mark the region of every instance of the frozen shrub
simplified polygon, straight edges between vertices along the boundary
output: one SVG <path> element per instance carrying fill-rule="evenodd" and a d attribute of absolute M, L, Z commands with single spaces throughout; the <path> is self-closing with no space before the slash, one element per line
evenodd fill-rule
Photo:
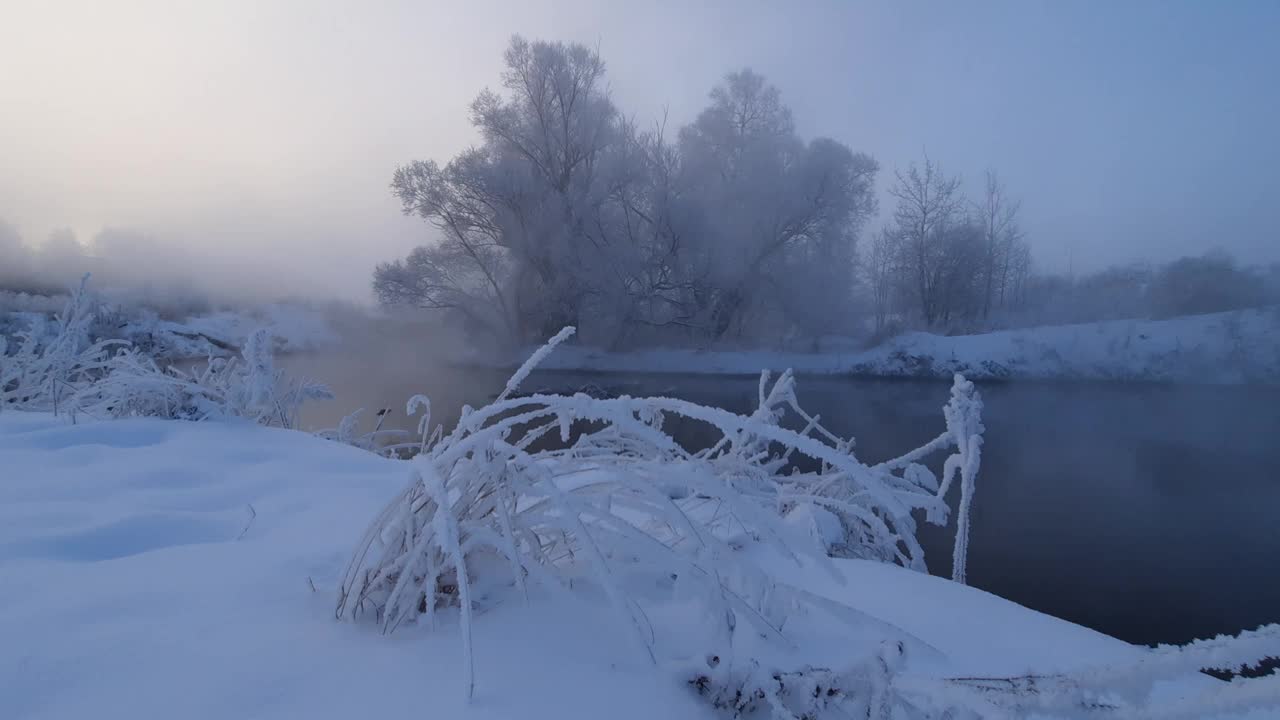
<path fill-rule="evenodd" d="M 359 544 L 342 581 L 337 606 L 338 617 L 372 615 L 386 632 L 455 603 L 460 611 L 470 688 L 470 612 L 484 589 L 510 583 L 524 593 L 527 582 L 562 590 L 572 581 L 593 586 L 609 598 L 620 620 L 632 629 L 642 651 L 653 658 L 654 633 L 635 589 L 666 587 L 676 578 L 684 595 L 696 598 L 708 617 L 717 618 L 726 644 L 741 624 L 761 636 L 783 640 L 782 626 L 788 609 L 812 600 L 809 594 L 777 582 L 746 547 L 759 546 L 797 563 L 802 555 L 827 564 L 825 551 L 783 518 L 797 507 L 810 504 L 839 519 L 849 554 L 925 569 L 911 512 L 920 511 L 932 522 L 945 523 L 949 511 L 943 497 L 954 476 L 962 478 L 962 521 L 972 496 L 981 439 L 980 402 L 972 386 L 958 376 L 947 412 L 947 431 L 925 446 L 881 465 L 866 466 L 849 451 L 853 443 L 834 436 L 797 405 L 792 374 L 761 378 L 758 409 L 748 416 L 676 399 L 537 394 L 511 397 L 536 362 L 572 332 L 567 328 L 521 367 L 492 405 L 464 412 L 453 430 L 412 459 L 409 485 L 378 515 Z M 675 416 L 711 426 L 721 439 L 696 453 L 683 447 L 662 429 L 666 418 Z M 961 451 L 947 460 L 942 484 L 916 461 L 954 444 Z M 799 419 L 802 430 L 787 429 L 781 422 L 789 411 Z M 963 576 L 964 538 L 958 538 L 956 552 Z M 538 442 L 558 435 L 559 443 Z"/>
<path fill-rule="evenodd" d="M 111 348 L 123 344 L 113 340 L 92 341 L 89 330 L 97 315 L 98 305 L 86 290 L 89 276 L 85 275 L 67 300 L 61 313 L 55 316 L 52 327 L 46 328 L 42 322 L 37 322 L 16 334 L 17 343 L 13 346 L 4 338 L 0 336 L 0 407 L 59 412 L 65 409 L 66 402 L 80 388 L 100 377 L 105 371 Z"/>
<path fill-rule="evenodd" d="M 245 418 L 263 425 L 296 428 L 299 408 L 305 401 L 332 398 L 326 386 L 307 381 L 289 379 L 273 366 L 270 335 L 261 329 L 251 336 L 243 351 L 243 360 L 211 358 L 203 369 L 184 371 L 172 366 L 161 368 L 154 359 L 135 349 L 121 350 L 106 363 L 104 376 L 80 389 L 74 396 L 75 408 L 91 416 L 102 417 L 125 417 L 136 416 L 194 420 L 218 417 Z"/>
<path fill-rule="evenodd" d="M 0 335 L 0 407 L 53 412 L 82 412 L 94 417 L 142 416 L 197 420 L 212 417 L 242 417 L 267 426 L 296 427 L 299 407 L 308 400 L 332 397 L 324 386 L 307 381 L 291 380 L 274 367 L 271 336 L 265 328 L 252 333 L 243 347 L 241 360 L 211 359 L 203 369 L 186 371 L 171 367 L 161 367 L 151 354 L 120 339 L 95 339 L 94 328 L 119 324 L 120 318 L 116 311 L 107 309 L 87 292 L 88 274 L 68 297 L 63 311 L 50 322 L 35 314 L 28 325 L 14 335 L 14 345 Z"/>

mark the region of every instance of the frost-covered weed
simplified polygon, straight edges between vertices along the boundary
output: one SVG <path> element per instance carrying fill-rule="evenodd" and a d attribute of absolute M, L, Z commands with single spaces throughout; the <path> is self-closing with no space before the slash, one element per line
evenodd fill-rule
<path fill-rule="evenodd" d="M 944 412 L 947 429 L 931 442 L 886 462 L 867 466 L 851 453 L 852 442 L 831 434 L 797 404 L 792 375 L 762 376 L 757 411 L 745 416 L 675 399 L 542 394 L 512 397 L 535 363 L 567 336 L 567 330 L 520 368 L 497 401 L 480 409 L 465 408 L 457 425 L 446 436 L 425 417 L 408 487 L 383 509 L 362 538 L 342 580 L 336 610 L 340 619 L 369 615 L 387 632 L 420 620 L 433 625 L 443 609 L 456 606 L 461 623 L 467 694 L 476 685 L 470 639 L 472 611 L 500 602 L 508 585 L 526 597 L 534 584 L 554 592 L 591 592 L 606 597 L 646 658 L 660 657 L 654 612 L 694 600 L 713 653 L 680 661 L 687 683 L 727 717 L 822 720 L 1028 717 L 1097 718 L 1203 717 L 1218 712 L 1277 707 L 1280 683 L 1276 676 L 1206 685 L 1203 691 L 1170 699 L 1153 691 L 1161 681 L 1181 682 L 1206 667 L 1237 668 L 1280 653 L 1280 631 L 1274 625 L 1242 636 L 1153 649 L 1133 663 L 1070 673 L 997 678 L 964 678 L 912 673 L 907 649 L 926 645 L 904 631 L 778 579 L 772 558 L 824 566 L 829 554 L 875 559 L 923 571 L 925 558 L 915 538 L 915 510 L 930 522 L 945 523 L 950 511 L 943 499 L 952 484 L 960 484 L 953 578 L 964 581 L 969 515 L 982 448 L 981 402 L 972 384 L 957 376 Z M 831 634 L 875 639 L 850 647 L 845 667 L 787 666 L 790 616 L 831 618 Z M 664 431 L 664 421 L 675 417 L 707 424 L 720 439 L 702 451 L 689 451 Z M 949 448 L 940 482 L 921 461 Z M 407 408 L 430 407 L 416 395 Z"/>
<path fill-rule="evenodd" d="M 81 388 L 99 378 L 105 371 L 112 348 L 123 345 L 117 341 L 107 340 L 93 341 L 88 330 L 96 318 L 97 304 L 87 291 L 89 275 L 85 275 L 67 300 L 61 313 L 56 315 L 50 328 L 37 321 L 17 334 L 17 344 L 11 347 L 5 337 L 0 337 L 0 409 L 11 408 L 60 412 L 66 409 L 67 401 Z"/>
<path fill-rule="evenodd" d="M 120 351 L 108 361 L 102 377 L 78 390 L 74 397 L 74 405 L 80 411 L 94 417 L 157 417 L 190 420 L 224 417 L 244 418 L 263 425 L 296 428 L 299 408 L 307 401 L 333 397 L 325 386 L 310 381 L 289 379 L 275 367 L 271 352 L 271 337 L 265 329 L 251 335 L 242 352 L 242 359 L 211 358 L 203 368 L 184 371 L 172 366 L 161 368 L 153 358 L 135 349 Z"/>
<path fill-rule="evenodd" d="M 412 460 L 409 486 L 382 511 L 359 544 L 340 587 L 337 616 L 372 615 L 386 632 L 422 617 L 431 622 L 440 608 L 455 603 L 461 610 L 464 643 L 469 649 L 470 613 L 480 588 L 508 582 L 524 593 L 529 582 L 557 590 L 588 585 L 606 596 L 646 657 L 654 658 L 656 632 L 644 608 L 652 592 L 676 582 L 683 597 L 694 597 L 727 646 L 743 627 L 785 646 L 786 614 L 813 599 L 807 592 L 778 582 L 747 546 L 766 548 L 789 561 L 827 563 L 825 551 L 783 518 L 805 504 L 840 519 L 846 554 L 925 568 L 911 513 L 921 510 L 930 522 L 945 523 L 949 512 L 943 497 L 955 477 L 962 478 L 961 522 L 966 522 L 981 441 L 980 402 L 973 386 L 958 376 L 947 411 L 947 430 L 925 446 L 874 467 L 862 463 L 851 452 L 852 442 L 834 436 L 797 404 L 792 374 L 761 378 L 758 409 L 748 416 L 676 399 L 539 394 L 511 397 L 532 366 L 572 331 L 566 329 L 521 367 L 495 402 L 477 410 L 466 408 L 453 431 L 433 443 L 425 425 L 423 451 Z M 688 451 L 663 430 L 665 419 L 676 416 L 712 427 L 721 439 L 702 451 Z M 917 461 L 952 445 L 961 449 L 946 461 L 942 484 Z M 958 574 L 963 577 L 964 533 L 956 544 Z M 782 425 L 789 413 L 803 428 L 795 431 Z M 540 439 L 558 436 L 560 443 L 538 450 Z"/>
<path fill-rule="evenodd" d="M 0 336 L 0 408 L 79 413 L 95 417 L 141 416 L 196 420 L 211 417 L 243 417 L 268 426 L 295 427 L 300 405 L 309 400 L 331 397 L 327 389 L 313 382 L 290 380 L 274 367 L 271 338 L 265 329 L 251 335 L 243 348 L 241 361 L 211 358 L 203 369 L 187 371 L 160 366 L 152 355 L 119 339 L 94 340 L 94 326 L 115 325 L 120 318 L 88 293 L 88 274 L 68 297 L 63 311 L 49 324 L 38 315 L 16 336 L 17 344 L 12 347 Z"/>

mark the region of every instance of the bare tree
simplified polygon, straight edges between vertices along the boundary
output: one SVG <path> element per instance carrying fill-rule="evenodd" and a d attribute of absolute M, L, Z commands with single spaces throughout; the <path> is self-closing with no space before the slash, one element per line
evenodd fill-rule
<path fill-rule="evenodd" d="M 873 239 L 863 265 L 863 269 L 867 286 L 870 291 L 876 333 L 880 333 L 885 329 L 898 277 L 896 249 L 899 241 L 889 228 L 883 228 Z"/>
<path fill-rule="evenodd" d="M 952 229 L 963 222 L 964 199 L 960 193 L 960 178 L 949 178 L 926 156 L 922 167 L 912 164 L 905 173 L 897 171 L 896 182 L 889 192 L 897 201 L 891 235 L 897 245 L 897 254 L 905 273 L 909 276 L 922 318 L 926 324 L 932 325 L 943 316 L 948 272 L 957 258 L 950 241 L 955 239 Z"/>
<path fill-rule="evenodd" d="M 507 50 L 501 92 L 483 91 L 472 105 L 471 119 L 484 141 L 443 165 L 419 161 L 397 169 L 392 185 L 405 213 L 423 217 L 439 231 L 439 242 L 400 261 L 379 266 L 374 287 L 381 301 L 455 312 L 470 324 L 521 342 L 573 324 L 587 340 L 617 345 L 636 335 L 674 329 L 714 339 L 767 325 L 769 333 L 820 336 L 849 316 L 858 233 L 875 210 L 875 160 L 831 139 L 800 140 L 778 90 L 749 70 L 733 73 L 711 92 L 711 104 L 670 143 L 663 122 L 646 132 L 616 111 L 605 86 L 603 60 L 585 46 L 525 41 L 517 36 Z"/>
<path fill-rule="evenodd" d="M 463 311 L 473 321 L 482 316 L 501 318 L 485 324 L 518 341 L 581 322 L 582 308 L 610 275 L 604 249 L 613 247 L 606 236 L 603 207 L 617 196 L 618 174 L 626 172 L 626 164 L 608 160 L 625 138 L 622 123 L 604 85 L 604 63 L 594 51 L 577 44 L 530 42 L 515 36 L 505 55 L 504 94 L 483 90 L 472 105 L 471 119 L 485 140 L 480 146 L 465 151 L 442 168 L 434 162 L 414 162 L 397 170 L 392 185 L 406 213 L 419 215 L 433 224 L 441 234 L 440 248 L 421 252 L 404 262 L 380 267 L 379 298 L 404 299 L 407 292 L 419 306 Z M 474 309 L 478 300 L 492 304 L 492 312 L 482 313 Z"/>
<path fill-rule="evenodd" d="M 1153 277 L 1148 294 L 1148 301 L 1152 314 L 1157 317 L 1168 317 L 1218 312 L 1262 305 L 1266 301 L 1265 280 L 1261 273 L 1251 269 L 1240 267 L 1232 256 L 1222 250 L 1215 250 L 1198 257 L 1182 257 L 1167 264 Z"/>
<path fill-rule="evenodd" d="M 1015 251 L 1014 246 L 1021 240 L 1022 234 L 1017 222 L 1020 203 L 1007 197 L 1007 192 L 994 170 L 988 170 L 985 175 L 985 184 L 983 198 L 973 206 L 973 215 L 982 232 L 982 275 L 983 293 L 981 314 L 983 318 L 989 317 L 994 302 L 1003 303 L 1011 269 L 1011 259 Z"/>
<path fill-rule="evenodd" d="M 824 287 L 832 294 L 809 301 L 837 308 L 847 302 L 853 279 L 853 249 L 859 230 L 876 209 L 873 185 L 878 166 L 874 160 L 831 139 L 819 138 L 806 143 L 797 136 L 790 111 L 781 101 L 779 91 L 750 69 L 732 73 L 710 95 L 711 103 L 680 136 L 680 151 L 702 211 L 696 247 L 690 252 L 696 262 L 709 268 L 697 298 L 712 337 L 722 337 L 732 330 L 740 332 L 747 313 L 764 304 L 765 290 L 789 294 L 801 281 L 807 294 Z"/>

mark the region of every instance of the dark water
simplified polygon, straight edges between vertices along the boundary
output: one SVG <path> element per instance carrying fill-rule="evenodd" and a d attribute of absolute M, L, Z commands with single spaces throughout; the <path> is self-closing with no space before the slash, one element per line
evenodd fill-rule
<path fill-rule="evenodd" d="M 1136 643 L 1181 642 L 1280 621 L 1280 388 L 1012 382 L 979 386 L 985 402 L 986 441 L 975 499 L 969 561 L 969 583 L 1024 605 Z M 891 457 L 931 439 L 943 429 L 941 409 L 948 396 L 948 384 L 937 382 L 804 377 L 799 380 L 800 403 L 838 434 L 856 436 L 858 457 L 869 463 Z M 503 386 L 504 372 L 338 370 L 329 362 L 292 360 L 295 367 L 331 382 L 339 400 L 316 408 L 307 419 L 311 425 L 332 425 L 346 409 L 390 407 L 397 411 L 388 425 L 413 426 L 402 417 L 408 395 L 424 392 L 451 422 L 461 403 L 483 404 Z M 524 389 L 574 390 L 589 384 L 613 393 L 670 395 L 743 412 L 755 406 L 756 379 L 693 376 L 542 373 L 531 376 Z M 930 572 L 949 576 L 951 531 L 921 526 Z"/>

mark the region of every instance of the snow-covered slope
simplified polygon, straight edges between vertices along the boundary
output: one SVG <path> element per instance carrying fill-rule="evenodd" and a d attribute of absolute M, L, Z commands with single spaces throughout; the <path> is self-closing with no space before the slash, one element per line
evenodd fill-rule
<path fill-rule="evenodd" d="M 0 715 L 6 718 L 298 718 L 402 717 L 644 720 L 717 716 L 676 668 L 639 659 L 605 606 L 586 597 L 571 602 L 535 593 L 530 603 L 500 603 L 482 609 L 475 622 L 476 696 L 469 706 L 464 698 L 456 619 L 447 616 L 439 627 L 381 636 L 372 626 L 334 621 L 334 589 L 354 542 L 377 511 L 407 482 L 407 464 L 297 432 L 224 422 L 191 423 L 146 419 L 69 424 L 46 414 L 0 412 Z M 786 571 L 812 591 L 896 626 L 922 640 L 915 667 L 923 674 L 1000 675 L 1136 660 L 1143 650 L 966 587 L 889 565 L 837 559 L 837 576 L 795 566 Z M 830 660 L 855 650 L 814 630 L 799 652 Z M 662 627 L 673 636 L 696 628 Z"/>
<path fill-rule="evenodd" d="M 1280 383 L 1280 307 L 1160 320 L 1134 320 L 1032 328 L 950 337 L 918 332 L 904 334 L 872 349 L 815 354 L 761 351 L 703 351 L 670 349 L 614 353 L 579 346 L 562 348 L 541 365 L 541 369 L 730 374 L 756 375 L 761 368 L 794 369 L 797 373 L 949 378 L 958 371 L 971 379 L 1017 378 L 1188 381 L 1211 383 Z"/>
<path fill-rule="evenodd" d="M 46 416 L 0 413 L 0 589 L 0 716 L 7 718 L 354 718 L 358 717 L 599 718 L 695 717 L 703 708 L 659 671 L 617 664 L 612 624 L 584 609 L 542 604 L 504 608 L 477 621 L 475 641 L 480 684 L 474 705 L 464 714 L 456 627 L 384 637 L 369 627 L 338 623 L 333 617 L 335 579 L 368 519 L 406 482 L 403 464 L 304 434 L 235 424 L 134 420 L 68 426 Z"/>

